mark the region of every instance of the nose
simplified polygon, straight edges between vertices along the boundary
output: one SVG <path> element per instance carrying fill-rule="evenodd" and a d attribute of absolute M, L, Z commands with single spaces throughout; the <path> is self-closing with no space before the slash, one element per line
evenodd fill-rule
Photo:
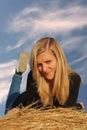
<path fill-rule="evenodd" d="M 44 64 L 43 63 L 42 70 L 44 72 L 48 71 L 47 70 L 47 66 Z"/>

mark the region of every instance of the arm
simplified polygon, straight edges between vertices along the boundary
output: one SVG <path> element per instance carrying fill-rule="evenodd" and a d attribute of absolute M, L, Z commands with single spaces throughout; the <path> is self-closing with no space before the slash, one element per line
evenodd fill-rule
<path fill-rule="evenodd" d="M 38 93 L 37 90 L 37 86 L 36 81 L 33 79 L 32 72 L 31 70 L 28 75 L 27 82 L 26 90 L 28 95 L 28 104 L 29 104 L 39 99 L 40 98 Z"/>
<path fill-rule="evenodd" d="M 80 103 L 76 103 L 77 101 L 79 90 L 81 82 L 81 77 L 76 73 L 72 74 L 69 76 L 70 83 L 69 92 L 69 97 L 66 103 L 67 106 L 74 106 L 81 107 Z"/>
<path fill-rule="evenodd" d="M 10 89 L 8 94 L 6 103 L 5 114 L 11 109 L 13 108 L 13 103 L 18 96 L 19 96 L 20 92 L 20 86 L 22 78 L 22 76 L 20 75 L 15 74 L 12 79 L 12 81 Z"/>

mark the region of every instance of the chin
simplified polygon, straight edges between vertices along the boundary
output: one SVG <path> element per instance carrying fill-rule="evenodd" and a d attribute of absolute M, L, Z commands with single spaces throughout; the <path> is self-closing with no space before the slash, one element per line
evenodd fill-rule
<path fill-rule="evenodd" d="M 49 80 L 53 80 L 53 78 L 51 77 L 45 79 Z"/>

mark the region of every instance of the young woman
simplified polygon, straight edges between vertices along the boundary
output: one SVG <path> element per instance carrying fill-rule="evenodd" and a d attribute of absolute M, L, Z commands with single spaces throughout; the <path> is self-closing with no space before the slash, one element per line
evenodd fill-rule
<path fill-rule="evenodd" d="M 11 86 L 8 96 L 6 104 L 6 109 L 5 113 L 9 110 L 17 106 L 20 106 L 21 104 L 24 106 L 26 106 L 32 104 L 31 106 L 34 107 L 38 108 L 41 107 L 53 106 L 60 107 L 70 107 L 74 106 L 77 108 L 82 108 L 82 105 L 79 103 L 77 103 L 78 93 L 79 93 L 79 89 L 81 82 L 81 77 L 72 69 L 71 69 L 67 63 L 64 53 L 58 42 L 53 38 L 47 37 L 46 37 L 37 41 L 35 45 L 33 47 L 31 52 L 30 61 L 30 71 L 27 78 L 27 82 L 26 91 L 21 94 L 20 93 L 20 86 L 22 78 L 22 73 L 18 72 L 14 75 Z"/>

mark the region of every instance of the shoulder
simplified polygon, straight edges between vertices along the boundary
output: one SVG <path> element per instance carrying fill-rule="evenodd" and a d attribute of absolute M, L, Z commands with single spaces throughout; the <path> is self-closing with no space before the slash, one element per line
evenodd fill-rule
<path fill-rule="evenodd" d="M 33 79 L 32 70 L 30 70 L 30 72 L 28 74 L 28 80 L 31 80 L 32 82 L 36 81 Z"/>
<path fill-rule="evenodd" d="M 73 74 L 72 72 L 69 76 L 69 79 L 81 82 L 81 78 L 79 74 L 75 72 Z"/>

